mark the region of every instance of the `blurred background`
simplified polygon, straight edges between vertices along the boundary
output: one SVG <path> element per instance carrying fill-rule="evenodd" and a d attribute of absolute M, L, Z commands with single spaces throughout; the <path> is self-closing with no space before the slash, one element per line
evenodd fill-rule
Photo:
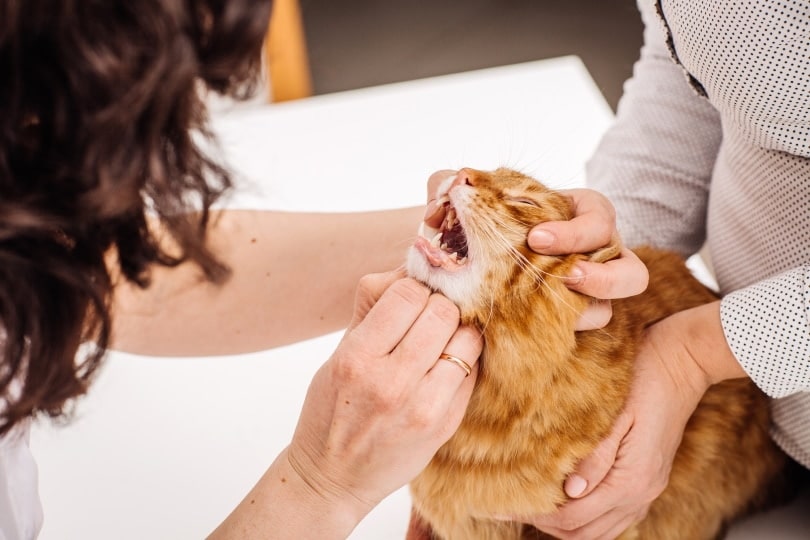
<path fill-rule="evenodd" d="M 622 84 L 630 75 L 642 41 L 642 27 L 635 0 L 300 0 L 314 93 L 321 94 L 413 79 L 573 54 L 581 58 L 613 110 L 622 92 Z"/>

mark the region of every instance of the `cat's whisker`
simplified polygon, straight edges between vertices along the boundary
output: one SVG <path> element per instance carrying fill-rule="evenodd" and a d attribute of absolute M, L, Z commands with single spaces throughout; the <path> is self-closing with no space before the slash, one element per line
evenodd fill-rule
<path fill-rule="evenodd" d="M 488 239 L 504 247 L 507 252 L 522 269 L 533 275 L 537 283 L 535 291 L 541 290 L 544 286 L 561 304 L 575 312 L 579 310 L 570 304 L 563 296 L 552 287 L 548 286 L 546 278 L 558 278 L 562 279 L 566 276 L 549 272 L 542 269 L 531 263 L 531 261 L 513 247 L 508 240 L 499 229 L 506 228 L 517 236 L 525 236 L 528 225 L 514 220 L 510 228 L 503 222 L 497 224 L 490 222 L 486 222 L 486 227 L 480 231 L 487 235 Z M 600 328 L 595 329 L 606 335 L 612 337 L 610 333 L 604 328 Z M 490 299 L 490 306 L 494 305 L 495 299 L 494 294 Z"/>
<path fill-rule="evenodd" d="M 499 229 L 504 227 L 504 223 L 496 224 L 490 221 L 484 221 L 486 226 L 481 228 L 481 232 L 485 234 L 492 242 L 498 244 L 504 248 L 509 256 L 524 270 L 533 276 L 538 284 L 535 290 L 539 290 L 546 284 L 546 289 L 552 295 L 564 306 L 575 312 L 579 311 L 557 291 L 546 282 L 546 277 L 562 278 L 563 276 L 553 274 L 537 267 L 526 257 L 512 246 L 512 245 Z M 528 226 L 513 221 L 520 226 L 516 229 L 512 229 L 517 235 L 524 236 L 527 234 Z"/>

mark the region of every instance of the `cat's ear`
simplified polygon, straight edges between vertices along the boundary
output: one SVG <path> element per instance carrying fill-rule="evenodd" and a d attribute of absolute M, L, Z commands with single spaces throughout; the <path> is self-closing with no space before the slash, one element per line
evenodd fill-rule
<path fill-rule="evenodd" d="M 587 254 L 587 260 L 591 262 L 602 263 L 617 258 L 620 254 L 622 248 L 619 239 L 617 235 L 614 235 L 610 243 L 606 246 L 597 250 Z"/>

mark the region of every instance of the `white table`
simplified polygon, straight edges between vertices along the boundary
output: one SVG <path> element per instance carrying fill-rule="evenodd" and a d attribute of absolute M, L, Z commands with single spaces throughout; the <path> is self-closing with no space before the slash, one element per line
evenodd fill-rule
<path fill-rule="evenodd" d="M 240 173 L 241 190 L 229 201 L 229 206 L 294 210 L 353 211 L 423 204 L 426 177 L 436 169 L 468 166 L 484 169 L 507 165 L 524 170 L 557 187 L 582 185 L 583 164 L 611 119 L 611 113 L 580 61 L 572 56 L 563 58 L 335 94 L 289 103 L 239 108 L 217 117 L 216 124 L 228 159 Z M 43 423 L 32 432 L 32 447 L 40 467 L 41 491 L 46 517 L 41 540 L 202 539 L 231 510 L 290 439 L 309 379 L 335 347 L 340 334 L 332 335 L 257 354 L 230 357 L 167 359 L 112 354 L 88 396 L 80 402 L 75 421 L 62 429 Z M 410 510 L 407 490 L 401 489 L 376 508 L 352 534 L 353 540 L 402 539 Z M 786 519 L 762 518 L 735 530 L 729 538 L 807 538 L 810 522 L 798 502 L 784 512 Z"/>

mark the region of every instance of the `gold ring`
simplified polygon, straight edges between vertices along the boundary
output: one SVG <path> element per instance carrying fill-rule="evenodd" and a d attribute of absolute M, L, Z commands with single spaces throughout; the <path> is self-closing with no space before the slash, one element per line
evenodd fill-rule
<path fill-rule="evenodd" d="M 455 364 L 465 371 L 465 377 L 470 375 L 472 371 L 472 367 L 464 361 L 454 356 L 445 353 L 441 353 L 438 360 L 445 360 L 451 362 Z"/>

